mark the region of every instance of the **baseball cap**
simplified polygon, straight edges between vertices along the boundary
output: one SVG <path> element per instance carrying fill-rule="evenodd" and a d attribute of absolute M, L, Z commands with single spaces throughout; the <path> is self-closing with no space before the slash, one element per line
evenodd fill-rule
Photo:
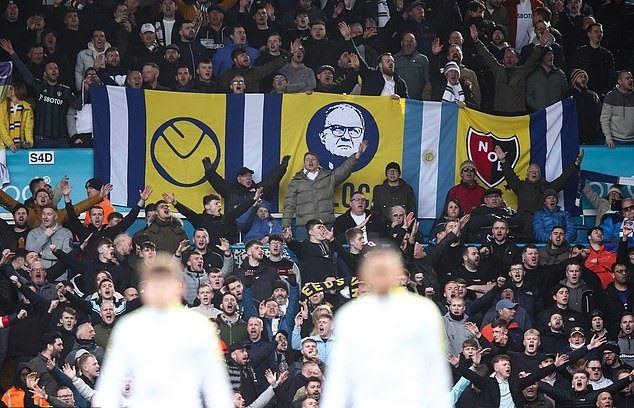
<path fill-rule="evenodd" d="M 140 30 L 141 35 L 147 32 L 151 32 L 155 33 L 156 31 L 154 26 L 150 23 L 143 23 Z"/>
<path fill-rule="evenodd" d="M 548 359 L 556 360 L 556 355 L 553 353 L 546 353 L 542 355 L 540 359 L 540 363 Z"/>
<path fill-rule="evenodd" d="M 248 350 L 252 347 L 251 346 L 250 342 L 246 341 L 240 341 L 242 342 L 237 342 L 230 345 L 228 349 L 228 353 L 232 353 L 232 352 L 237 350 L 244 349 Z"/>
<path fill-rule="evenodd" d="M 544 192 L 544 198 L 551 196 L 557 196 L 557 194 L 556 190 L 552 189 L 546 189 Z"/>
<path fill-rule="evenodd" d="M 412 10 L 416 7 L 420 6 L 424 8 L 425 8 L 425 4 L 424 2 L 420 0 L 417 0 L 412 3 L 411 4 L 407 9 L 407 11 L 411 11 Z"/>
<path fill-rule="evenodd" d="M 253 174 L 255 172 L 247 167 L 242 167 L 237 171 L 236 175 L 238 176 L 242 176 L 248 174 L 248 173 Z"/>
<path fill-rule="evenodd" d="M 212 4 L 207 8 L 207 12 L 210 13 L 216 11 L 216 12 L 220 12 L 225 15 L 225 11 L 220 6 L 216 4 Z"/>
<path fill-rule="evenodd" d="M 500 299 L 496 304 L 496 311 L 499 311 L 505 308 L 512 309 L 513 309 L 518 306 L 518 303 L 513 302 L 507 299 Z"/>
<path fill-rule="evenodd" d="M 490 188 L 485 191 L 484 196 L 497 195 L 501 196 L 502 195 L 502 191 L 500 189 L 496 188 Z"/>
<path fill-rule="evenodd" d="M 326 70 L 330 70 L 334 75 L 335 71 L 335 70 L 333 66 L 329 65 L 325 64 L 327 65 L 321 65 L 318 70 L 317 73 L 318 74 Z"/>
<path fill-rule="evenodd" d="M 575 334 L 580 334 L 585 337 L 585 332 L 582 327 L 576 326 L 572 328 L 570 332 L 570 336 L 574 335 Z"/>
<path fill-rule="evenodd" d="M 171 44 L 167 46 L 166 49 L 167 51 L 167 49 L 171 49 L 175 50 L 180 53 L 180 47 L 176 44 Z"/>
<path fill-rule="evenodd" d="M 104 183 L 101 179 L 97 178 L 92 178 L 88 180 L 85 185 L 85 188 L 92 188 L 96 190 L 100 190 L 103 187 Z"/>

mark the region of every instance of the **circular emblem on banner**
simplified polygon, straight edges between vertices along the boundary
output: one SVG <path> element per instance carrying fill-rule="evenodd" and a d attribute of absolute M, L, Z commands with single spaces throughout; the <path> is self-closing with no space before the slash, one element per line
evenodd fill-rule
<path fill-rule="evenodd" d="M 220 158 L 220 147 L 217 137 L 211 128 L 201 121 L 195 118 L 179 117 L 167 121 L 157 128 L 152 137 L 150 145 L 150 154 L 152 162 L 159 175 L 172 184 L 181 187 L 192 187 L 202 184 L 206 180 L 202 163 L 202 158 L 211 157 L 213 168 L 217 168 Z"/>
<path fill-rule="evenodd" d="M 423 161 L 430 163 L 434 161 L 436 157 L 435 153 L 433 151 L 429 150 L 423 153 Z"/>
<path fill-rule="evenodd" d="M 368 147 L 355 166 L 354 172 L 366 166 L 373 158 L 377 150 L 379 142 L 379 133 L 377 124 L 371 113 L 361 106 L 356 104 L 345 102 L 338 102 L 325 105 L 314 114 L 307 127 L 306 140 L 309 150 L 317 155 L 322 166 L 331 170 L 339 166 L 349 157 L 356 153 L 363 140 L 369 141 Z"/>

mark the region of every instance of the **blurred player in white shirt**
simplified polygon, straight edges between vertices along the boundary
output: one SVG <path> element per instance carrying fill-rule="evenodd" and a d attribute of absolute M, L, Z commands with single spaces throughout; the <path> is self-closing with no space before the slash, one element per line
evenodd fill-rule
<path fill-rule="evenodd" d="M 408 292 L 398 285 L 405 272 L 400 253 L 393 249 L 383 247 L 369 251 L 361 266 L 359 278 L 368 285 L 369 293 L 344 306 L 335 316 L 335 335 L 337 340 L 332 351 L 320 408 L 384 408 L 388 407 L 409 408 L 452 408 L 450 395 L 451 383 L 445 340 L 445 335 L 440 313 L 432 302 L 420 296 Z"/>
<path fill-rule="evenodd" d="M 220 349 L 219 342 L 212 323 L 200 314 L 185 308 L 180 304 L 184 291 L 182 267 L 168 255 L 161 254 L 142 271 L 141 294 L 144 306 L 140 309 L 121 319 L 114 328 L 97 388 L 96 402 L 92 405 L 103 408 L 120 408 L 122 403 L 122 392 L 128 378 L 131 386 L 131 395 L 126 399 L 129 407 L 186 407 L 227 408 L 233 406 L 229 381 Z"/>

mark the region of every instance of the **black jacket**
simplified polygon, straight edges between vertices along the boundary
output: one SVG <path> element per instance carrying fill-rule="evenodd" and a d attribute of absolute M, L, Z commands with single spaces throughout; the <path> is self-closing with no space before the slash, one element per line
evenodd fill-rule
<path fill-rule="evenodd" d="M 555 400 L 557 404 L 557 407 L 568 408 L 574 408 L 595 407 L 598 395 L 602 392 L 608 392 L 611 394 L 615 394 L 630 384 L 630 380 L 628 376 L 623 379 L 616 381 L 611 385 L 601 389 L 593 390 L 589 384 L 586 389 L 580 392 L 575 391 L 571 388 L 566 390 L 563 390 L 553 387 L 546 383 L 540 381 L 539 386 L 540 390 Z"/>
<path fill-rule="evenodd" d="M 345 213 L 336 218 L 334 225 L 334 233 L 337 238 L 343 242 L 345 239 L 345 234 L 348 229 L 358 226 L 352 217 L 349 209 Z M 380 225 L 379 221 L 373 216 L 372 216 L 365 226 L 369 240 L 373 236 L 378 236 Z M 366 218 L 372 214 L 368 209 L 365 212 Z"/>
<path fill-rule="evenodd" d="M 252 201 L 255 192 L 259 187 L 263 188 L 265 194 L 269 192 L 277 186 L 286 172 L 290 156 L 285 156 L 280 165 L 275 167 L 261 182 L 252 184 L 250 188 L 236 182 L 230 183 L 221 177 L 212 166 L 205 165 L 205 173 L 207 180 L 214 190 L 226 200 L 226 208 L 233 208 L 245 201 Z"/>
<path fill-rule="evenodd" d="M 385 85 L 385 80 L 382 73 L 379 69 L 370 67 L 361 56 L 359 57 L 360 63 L 360 73 L 362 80 L 361 95 L 378 96 L 380 95 Z M 408 98 L 407 86 L 405 82 L 398 74 L 394 73 L 393 75 L 393 79 L 395 83 L 395 94 L 403 98 Z"/>
<path fill-rule="evenodd" d="M 466 362 L 470 360 L 462 360 L 458 368 L 460 373 L 482 391 L 481 397 L 483 402 L 483 406 L 492 407 L 498 407 L 500 404 L 500 392 L 499 385 L 495 377 L 482 377 L 475 372 L 469 369 L 470 364 Z M 515 406 L 523 406 L 524 398 L 521 391 L 528 386 L 536 382 L 555 371 L 556 367 L 553 363 L 538 370 L 526 377 L 520 378 L 509 377 L 508 381 L 511 394 Z"/>
<path fill-rule="evenodd" d="M 178 201 L 175 205 L 176 209 L 196 228 L 205 228 L 209 234 L 210 238 L 210 245 L 216 245 L 220 243 L 219 238 L 224 238 L 228 240 L 232 243 L 236 242 L 238 238 L 237 227 L 235 221 L 239 216 L 249 209 L 254 204 L 253 195 L 249 200 L 242 201 L 239 205 L 234 207 L 227 205 L 225 215 L 214 216 L 204 212 L 200 214 L 196 213 L 188 207 Z"/>
<path fill-rule="evenodd" d="M 417 215 L 417 201 L 412 187 L 400 178 L 398 186 L 390 186 L 386 178 L 382 184 L 377 185 L 373 188 L 372 205 L 371 209 L 373 213 L 374 221 L 384 225 L 388 223 L 390 219 L 389 215 L 391 207 L 398 205 L 403 206 L 407 213 L 412 212 Z"/>

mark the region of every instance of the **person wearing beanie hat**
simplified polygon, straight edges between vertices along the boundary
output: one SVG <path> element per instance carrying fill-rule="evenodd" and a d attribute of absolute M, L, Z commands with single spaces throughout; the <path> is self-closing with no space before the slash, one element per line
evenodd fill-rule
<path fill-rule="evenodd" d="M 568 89 L 568 82 L 565 74 L 560 68 L 555 66 L 555 54 L 551 46 L 541 47 L 541 56 L 539 66 L 527 77 L 526 84 L 526 105 L 533 112 L 547 107 L 564 98 Z"/>
<path fill-rule="evenodd" d="M 281 234 L 283 229 L 280 223 L 271 216 L 271 203 L 264 201 L 255 206 L 255 211 L 241 230 L 248 231 L 244 236 L 242 241 L 247 242 L 254 240 L 261 240 L 264 244 L 268 243 L 269 236 L 275 234 Z"/>
<path fill-rule="evenodd" d="M 106 184 L 98 178 L 91 178 L 86 182 L 85 187 L 88 198 L 94 197 L 99 195 L 101 188 Z M 103 208 L 104 216 L 103 220 L 107 220 L 111 213 L 113 213 L 115 210 L 113 206 L 110 201 L 108 196 L 105 196 L 101 202 L 99 202 L 99 207 Z M 85 212 L 84 225 L 90 225 L 91 221 L 90 210 Z"/>
<path fill-rule="evenodd" d="M 591 204 L 596 209 L 595 226 L 600 226 L 606 214 L 613 213 L 618 209 L 613 207 L 620 205 L 622 198 L 621 186 L 617 184 L 614 184 L 609 187 L 607 197 L 601 197 L 587 182 L 582 189 L 585 196 Z"/>
<path fill-rule="evenodd" d="M 561 209 L 558 205 L 558 197 L 556 189 L 546 189 L 543 194 L 543 201 L 544 205 L 542 210 L 536 212 L 533 217 L 533 226 L 534 238 L 540 242 L 549 242 L 551 232 L 555 226 L 562 226 L 565 230 L 565 237 L 568 242 L 574 242 L 576 235 L 576 226 L 570 214 L 565 210 Z"/>
<path fill-rule="evenodd" d="M 445 89 L 441 101 L 455 103 L 460 107 L 465 107 L 465 92 L 460 81 L 460 68 L 456 62 L 450 61 L 445 64 L 443 71 L 446 81 Z"/>
<path fill-rule="evenodd" d="M 387 225 L 390 221 L 390 209 L 394 206 L 401 206 L 406 209 L 406 213 L 412 212 L 417 213 L 417 201 L 412 187 L 401 178 L 401 168 L 399 164 L 395 162 L 389 162 L 385 168 L 386 178 L 382 184 L 374 186 L 373 190 L 371 211 L 372 213 L 373 222 L 382 227 Z"/>
<path fill-rule="evenodd" d="M 481 205 L 483 201 L 485 190 L 482 186 L 477 183 L 476 175 L 477 171 L 475 163 L 470 160 L 465 160 L 460 165 L 460 174 L 461 180 L 460 184 L 454 186 L 449 190 L 445 201 L 452 200 L 457 200 L 462 207 L 465 215 L 470 214 L 473 210 Z"/>

